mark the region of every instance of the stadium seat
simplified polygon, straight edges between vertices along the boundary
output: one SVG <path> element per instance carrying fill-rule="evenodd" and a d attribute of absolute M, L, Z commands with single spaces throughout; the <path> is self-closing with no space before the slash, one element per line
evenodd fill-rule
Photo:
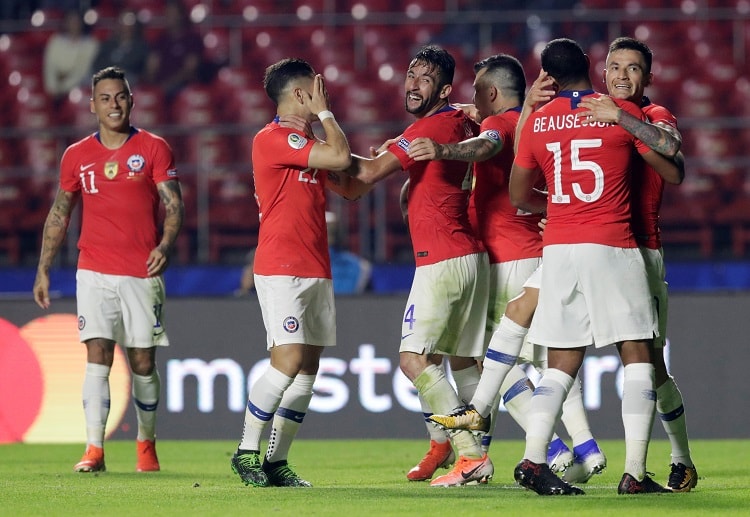
<path fill-rule="evenodd" d="M 736 258 L 744 258 L 747 244 L 750 243 L 750 176 L 747 176 L 743 183 L 729 202 L 717 210 L 715 217 L 716 223 L 729 226 L 731 237 L 732 254 Z"/>
<path fill-rule="evenodd" d="M 0 248 L 4 253 L 7 264 L 13 266 L 19 265 L 21 258 L 21 230 L 20 223 L 24 220 L 27 189 L 25 179 L 16 177 L 6 177 L 0 176 L 0 212 L 4 214 L 0 218 Z"/>
<path fill-rule="evenodd" d="M 212 264 L 221 261 L 238 261 L 225 254 L 229 251 L 239 252 L 241 259 L 257 244 L 259 220 L 258 215 L 258 208 L 254 196 L 252 175 L 249 173 L 225 175 L 210 179 L 209 190 L 209 259 Z"/>
<path fill-rule="evenodd" d="M 714 251 L 714 215 L 721 202 L 720 192 L 715 187 L 714 182 L 709 176 L 695 175 L 689 176 L 681 186 L 665 185 L 663 201 L 659 217 L 662 241 L 667 245 L 689 246 L 696 249 L 701 257 L 710 258 Z"/>

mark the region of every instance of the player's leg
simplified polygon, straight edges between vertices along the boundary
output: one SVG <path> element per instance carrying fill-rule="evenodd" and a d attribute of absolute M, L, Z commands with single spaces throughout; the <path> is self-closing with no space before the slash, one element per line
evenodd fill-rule
<path fill-rule="evenodd" d="M 105 470 L 104 451 L 104 439 L 110 404 L 110 387 L 109 378 L 114 358 L 114 349 L 117 336 L 114 329 L 121 325 L 120 306 L 109 276 L 86 270 L 78 270 L 76 276 L 76 288 L 77 310 L 79 317 L 79 339 L 86 345 L 86 366 L 82 391 L 87 440 L 86 450 L 81 460 L 73 467 L 76 472 L 93 472 Z"/>
<path fill-rule="evenodd" d="M 160 466 L 155 448 L 156 434 L 156 412 L 160 397 L 160 378 L 155 360 L 156 347 L 148 348 L 127 348 L 128 358 L 133 377 L 132 382 L 132 392 L 138 425 L 137 439 L 136 443 L 137 455 L 136 470 L 140 472 L 160 471 Z"/>
<path fill-rule="evenodd" d="M 549 361 L 550 365 L 539 382 L 529 408 L 525 450 L 523 458 L 514 471 L 514 477 L 519 484 L 536 492 L 541 495 L 574 495 L 583 494 L 583 491 L 559 478 L 553 473 L 548 464 L 548 448 L 565 399 L 573 383 L 584 357 L 585 347 L 564 349 L 549 348 Z"/>
<path fill-rule="evenodd" d="M 625 434 L 625 471 L 618 487 L 618 494 L 633 494 L 671 491 L 654 482 L 648 475 L 646 469 L 646 460 L 655 411 L 654 368 L 651 362 L 651 343 L 647 341 L 627 341 L 617 345 L 624 367 L 622 410 L 622 415 Z"/>
<path fill-rule="evenodd" d="M 158 346 L 168 346 L 169 342 L 163 320 L 163 309 L 165 298 L 164 282 L 161 277 L 142 278 L 120 277 L 116 279 L 122 310 L 122 332 L 118 342 L 126 348 L 129 365 L 132 373 L 132 394 L 138 425 L 136 445 L 136 471 L 141 472 L 160 471 L 160 466 L 155 447 L 157 411 L 160 398 L 161 384 L 156 361 L 156 351 Z"/>
<path fill-rule="evenodd" d="M 646 267 L 651 295 L 656 304 L 659 328 L 659 336 L 654 339 L 653 363 L 655 368 L 656 404 L 657 414 L 669 439 L 671 447 L 671 472 L 666 485 L 674 491 L 683 492 L 689 491 L 696 486 L 698 479 L 697 472 L 690 453 L 685 411 L 682 395 L 674 379 L 669 373 L 665 358 L 666 350 L 666 336 L 668 312 L 668 287 L 665 281 L 665 272 L 662 251 L 640 247 Z"/>
<path fill-rule="evenodd" d="M 303 346 L 303 361 L 299 372 L 292 383 L 284 392 L 278 407 L 274 414 L 268 446 L 262 468 L 267 475 L 271 486 L 285 486 L 306 487 L 313 486 L 309 482 L 299 477 L 288 464 L 288 456 L 291 446 L 308 410 L 313 394 L 313 386 L 318 370 L 320 358 L 323 348 L 318 346 Z"/>
<path fill-rule="evenodd" d="M 431 479 L 435 472 L 439 468 L 446 468 L 453 464 L 455 460 L 455 454 L 448 434 L 445 430 L 428 420 L 432 414 L 432 410 L 420 394 L 419 399 L 427 430 L 430 441 L 430 445 L 427 452 L 418 463 L 407 472 L 407 478 L 411 481 L 423 481 Z"/>
<path fill-rule="evenodd" d="M 85 453 L 81 459 L 74 467 L 75 472 L 94 472 L 106 470 L 104 458 L 104 441 L 106 425 L 109 413 L 110 403 L 110 390 L 109 377 L 113 361 L 115 344 L 112 340 L 97 338 L 86 340 L 87 360 L 82 391 L 83 404 L 86 427 L 87 445 Z"/>

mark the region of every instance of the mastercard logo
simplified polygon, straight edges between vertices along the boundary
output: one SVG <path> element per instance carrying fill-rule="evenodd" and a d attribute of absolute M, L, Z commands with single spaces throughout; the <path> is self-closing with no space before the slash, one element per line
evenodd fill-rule
<path fill-rule="evenodd" d="M 81 394 L 85 371 L 86 349 L 79 341 L 77 316 L 69 314 L 55 314 L 35 319 L 19 328 L 9 321 L 0 318 L 0 443 L 24 442 L 31 443 L 55 443 L 86 442 L 86 436 Z M 110 411 L 107 427 L 107 437 L 119 427 L 129 403 L 131 380 L 126 357 L 120 347 L 116 347 L 114 361 L 110 376 Z"/>

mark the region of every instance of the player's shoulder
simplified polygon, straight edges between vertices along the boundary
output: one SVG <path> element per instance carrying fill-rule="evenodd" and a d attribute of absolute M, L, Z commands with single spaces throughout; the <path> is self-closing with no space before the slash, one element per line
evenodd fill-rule
<path fill-rule="evenodd" d="M 622 109 L 635 116 L 639 118 L 643 118 L 643 112 L 640 106 L 631 101 L 623 99 L 612 98 L 616 105 L 617 105 Z"/>

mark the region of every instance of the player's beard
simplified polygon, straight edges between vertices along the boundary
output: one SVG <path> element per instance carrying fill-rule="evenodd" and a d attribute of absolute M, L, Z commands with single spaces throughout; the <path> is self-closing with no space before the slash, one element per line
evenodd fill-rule
<path fill-rule="evenodd" d="M 416 115 L 421 115 L 427 112 L 434 103 L 434 97 L 423 98 L 420 104 L 415 108 L 410 108 L 409 101 L 409 97 L 410 93 L 405 94 L 405 110 L 409 113 Z"/>

